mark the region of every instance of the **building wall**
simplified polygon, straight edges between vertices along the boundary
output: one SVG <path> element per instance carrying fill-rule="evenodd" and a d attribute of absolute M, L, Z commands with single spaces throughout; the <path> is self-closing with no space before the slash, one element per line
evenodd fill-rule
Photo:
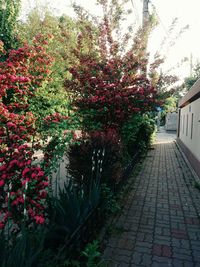
<path fill-rule="evenodd" d="M 200 162 L 200 98 L 198 98 L 198 99 L 180 109 L 180 120 L 179 131 L 178 135 L 180 140 L 199 162 Z"/>
<path fill-rule="evenodd" d="M 165 129 L 168 131 L 176 131 L 177 129 L 177 113 L 175 112 L 171 112 L 173 113 L 167 113 L 166 116 Z"/>

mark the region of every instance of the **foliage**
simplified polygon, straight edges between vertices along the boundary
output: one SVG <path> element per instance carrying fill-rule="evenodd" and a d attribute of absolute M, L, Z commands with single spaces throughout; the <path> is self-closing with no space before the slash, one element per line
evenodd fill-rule
<path fill-rule="evenodd" d="M 82 226 L 102 199 L 104 213 L 116 212 L 119 208 L 112 190 L 119 181 L 123 169 L 122 158 L 126 147 L 130 155 L 136 150 L 141 150 L 148 147 L 153 129 L 153 121 L 145 114 L 158 106 L 156 86 L 151 78 L 146 76 L 148 57 L 146 50 L 149 29 L 139 30 L 132 43 L 131 30 L 123 36 L 120 27 L 120 22 L 124 17 L 123 5 L 126 1 L 105 1 L 97 1 L 102 6 L 104 14 L 102 20 L 92 17 L 83 9 L 74 5 L 77 15 L 77 20 L 73 20 L 67 17 L 56 18 L 47 11 L 42 18 L 36 9 L 30 15 L 27 22 L 21 23 L 21 43 L 27 38 L 29 42 L 16 49 L 7 52 L 7 58 L 0 65 L 0 138 L 0 226 L 2 235 L 7 229 L 9 236 L 3 235 L 1 245 L 7 243 L 8 251 L 2 250 L 6 256 L 2 262 L 12 267 L 15 256 L 18 266 L 32 267 L 41 255 L 41 262 L 49 255 L 49 262 L 59 264 L 69 251 L 68 245 L 72 239 L 74 232 Z M 69 163 L 68 169 L 72 177 L 68 177 L 64 187 L 59 190 L 59 196 L 55 198 L 48 194 L 50 176 L 57 167 L 73 134 L 71 128 L 82 129 L 82 138 L 76 138 L 75 134 L 68 153 Z M 86 247 L 83 254 L 87 259 L 87 267 L 100 266 L 96 261 L 100 255 L 96 241 Z M 41 149 L 41 142 L 36 143 L 40 137 L 43 142 L 44 159 L 40 166 L 35 163 L 34 153 L 37 149 Z M 37 225 L 45 224 L 41 233 Z M 16 10 L 13 14 L 13 22 L 17 15 L 17 5 Z M 9 34 L 14 31 L 11 24 Z M 0 43 L 0 48 L 4 54 L 2 43 Z M 6 51 L 8 46 L 5 42 Z"/>
<path fill-rule="evenodd" d="M 69 150 L 67 152 L 69 163 L 68 169 L 76 183 L 80 186 L 83 184 L 85 185 L 90 184 L 90 180 L 99 175 L 101 176 L 101 182 L 105 182 L 111 186 L 113 186 L 119 180 L 122 169 L 121 163 L 122 155 L 122 147 L 119 135 L 118 134 L 115 129 L 110 128 L 104 131 L 97 131 L 91 132 L 87 135 L 81 139 L 77 139 L 78 143 L 73 144 L 69 146 Z"/>
<path fill-rule="evenodd" d="M 67 148 L 67 144 L 69 143 L 72 138 L 72 134 L 71 131 L 65 130 L 70 127 L 70 121 L 71 121 L 68 116 L 63 115 L 59 113 L 54 113 L 47 116 L 41 121 L 40 122 L 40 126 L 38 127 L 38 131 L 43 141 L 42 151 L 44 156 L 41 163 L 45 171 L 45 172 L 49 177 L 50 178 L 54 172 L 58 169 L 61 161 L 63 160 L 64 154 Z"/>
<path fill-rule="evenodd" d="M 91 267 L 103 267 L 108 266 L 105 262 L 104 260 L 100 260 L 101 252 L 100 254 L 99 248 L 99 244 L 98 240 L 94 240 L 93 242 L 87 244 L 83 251 L 82 250 L 81 255 L 83 255 L 85 259 L 84 262 L 84 266 Z M 68 267 L 66 266 L 73 267 L 79 267 L 83 265 L 83 262 L 72 260 L 69 260 L 65 261 L 64 267 Z"/>
<path fill-rule="evenodd" d="M 184 83 L 187 90 L 188 91 L 200 77 L 200 62 L 198 62 L 194 65 L 196 66 L 194 67 L 192 75 L 189 77 L 185 78 Z"/>
<path fill-rule="evenodd" d="M 51 40 L 48 45 L 47 51 L 50 56 L 54 58 L 54 61 L 51 68 L 50 80 L 37 90 L 35 97 L 31 100 L 30 107 L 35 116 L 40 118 L 41 121 L 47 116 L 51 114 L 58 113 L 65 115 L 69 115 L 69 111 L 70 97 L 64 89 L 64 80 L 70 78 L 69 72 L 67 70 L 72 62 L 76 62 L 75 55 L 70 51 L 76 47 L 76 41 L 75 37 L 78 31 L 76 23 L 68 16 L 57 17 L 53 15 L 51 11 L 47 9 L 40 11 L 40 6 L 31 11 L 26 21 L 20 24 L 19 29 L 21 42 L 31 40 L 39 33 L 46 37 L 50 36 Z"/>
<path fill-rule="evenodd" d="M 198 62 L 197 62 L 194 67 L 191 75 L 185 78 L 182 84 L 178 85 L 172 90 L 171 89 L 170 95 L 178 104 L 178 102 L 183 96 L 187 94 L 187 93 L 190 89 L 200 77 L 200 63 Z M 169 93 L 166 97 L 167 98 L 169 97 Z M 167 100 L 168 102 L 168 99 Z"/>
<path fill-rule="evenodd" d="M 65 153 L 69 143 L 71 140 L 71 134 L 70 132 L 68 133 L 61 133 L 57 135 L 56 136 L 54 132 L 51 139 L 51 140 L 44 145 L 43 146 L 43 151 L 44 155 L 41 165 L 44 169 L 46 174 L 48 175 L 50 179 L 50 183 L 51 183 L 51 179 L 53 172 L 55 172 L 59 169 L 60 163 L 65 157 Z"/>
<path fill-rule="evenodd" d="M 14 0 L 16 1 L 8 0 L 0 0 L 0 40 L 4 43 L 4 47 L 7 52 L 10 49 L 16 48 L 18 45 L 17 30 L 16 32 L 17 26 L 17 20 L 20 8 L 20 0 Z"/>
<path fill-rule="evenodd" d="M 170 96 L 172 97 L 167 98 L 165 101 L 164 107 L 163 105 L 164 111 L 165 113 L 172 112 L 176 111 L 177 107 L 177 103 L 178 101 L 176 97 Z"/>
<path fill-rule="evenodd" d="M 40 229 L 35 230 L 31 231 L 28 231 L 24 229 L 22 230 L 22 234 L 14 239 L 12 245 L 10 244 L 10 240 L 8 241 L 6 237 L 6 233 L 1 232 L 0 237 L 0 248 L 1 246 L 0 255 L 1 267 L 8 267 L 6 266 L 13 267 L 17 266 L 20 267 L 31 267 L 35 266 L 38 262 L 40 254 L 43 248 L 44 236 L 44 229 L 42 228 Z"/>
<path fill-rule="evenodd" d="M 99 244 L 97 240 L 95 240 L 91 243 L 90 243 L 87 245 L 82 253 L 87 259 L 86 267 L 87 265 L 87 267 L 91 267 L 100 266 L 99 264 L 101 263 L 97 263 L 101 255 L 101 253 L 99 251 Z"/>
<path fill-rule="evenodd" d="M 74 111 L 81 117 L 83 129 L 89 130 L 100 129 L 105 129 L 111 127 L 120 128 L 123 123 L 135 113 L 139 112 L 144 113 L 154 108 L 156 100 L 156 91 L 149 80 L 145 77 L 144 73 L 147 63 L 147 56 L 145 52 L 146 41 L 141 38 L 147 33 L 140 30 L 128 50 L 124 51 L 120 42 L 114 39 L 113 34 L 117 31 L 123 11 L 121 9 L 123 5 L 118 8 L 119 1 L 112 2 L 112 8 L 109 9 L 108 1 L 103 1 L 102 5 L 104 13 L 102 21 L 93 23 L 99 31 L 94 33 L 93 28 L 87 25 L 87 28 L 78 35 L 77 40 L 78 45 L 74 53 L 77 57 L 77 61 L 75 66 L 69 69 L 73 79 L 65 81 L 66 90 L 72 94 L 74 99 L 73 104 Z M 79 21 L 83 20 L 84 14 L 79 11 Z M 88 38 L 90 39 L 90 46 L 85 50 Z M 129 39 L 129 35 L 123 37 Z M 115 11 L 115 17 L 112 16 Z"/>
<path fill-rule="evenodd" d="M 1 96 L 3 104 L 7 105 L 9 109 L 16 113 L 27 110 L 29 104 L 29 100 L 34 94 L 37 88 L 41 86 L 42 82 L 47 79 L 49 72 L 50 74 L 49 66 L 51 65 L 52 59 L 46 52 L 45 47 L 48 43 L 40 34 L 34 40 L 32 45 L 25 45 L 17 50 L 11 50 L 8 55 L 7 61 L 0 63 L 1 75 Z"/>
<path fill-rule="evenodd" d="M 143 152 L 147 150 L 148 149 L 150 145 L 152 140 L 152 136 L 155 130 L 155 126 L 154 119 L 148 118 L 148 114 L 144 115 L 143 120 L 140 126 L 139 131 L 137 135 L 137 141 L 139 145 L 139 149 Z"/>
<path fill-rule="evenodd" d="M 117 213 L 120 209 L 120 207 L 117 201 L 116 196 L 115 196 L 113 191 L 105 184 L 102 184 L 101 187 L 101 200 L 102 206 L 106 217 L 106 215 L 108 215 Z"/>
<path fill-rule="evenodd" d="M 46 78 L 49 71 L 48 67 L 51 62 L 51 58 L 46 54 L 45 49 L 40 45 L 46 41 L 39 35 L 35 40 L 32 46 L 26 45 L 16 50 L 9 51 L 6 61 L 0 63 L 0 78 L 1 82 L 0 87 L 0 131 L 1 135 L 0 144 L 0 187 L 1 195 L 0 199 L 1 215 L 1 219 L 0 223 L 1 228 L 5 228 L 6 223 L 12 220 L 16 227 L 20 227 L 22 220 L 29 224 L 32 220 L 39 224 L 44 223 L 45 207 L 44 205 L 47 193 L 46 189 L 48 185 L 48 179 L 41 168 L 33 163 L 34 144 L 30 145 L 36 133 L 35 126 L 36 119 L 29 110 L 29 98 L 34 96 L 34 93 Z"/>
<path fill-rule="evenodd" d="M 47 243 L 48 247 L 52 248 L 56 248 L 60 245 L 64 245 L 71 236 L 76 229 L 83 224 L 86 218 L 93 209 L 98 205 L 100 197 L 100 187 L 98 179 L 91 181 L 90 186 L 90 190 L 84 186 L 77 188 L 70 179 L 67 183 L 69 184 L 65 183 L 63 189 L 60 189 L 59 198 L 52 199 L 51 202 L 49 214 L 50 216 L 50 221 L 49 232 L 47 238 Z"/>
<path fill-rule="evenodd" d="M 128 154 L 127 156 L 131 157 L 139 151 L 141 152 L 142 151 L 146 150 L 149 146 L 151 141 L 151 137 L 155 129 L 154 122 L 154 120 L 150 118 L 151 117 L 146 114 L 144 115 L 140 114 L 136 114 L 131 117 L 123 126 L 121 130 L 122 139 L 125 145 Z"/>

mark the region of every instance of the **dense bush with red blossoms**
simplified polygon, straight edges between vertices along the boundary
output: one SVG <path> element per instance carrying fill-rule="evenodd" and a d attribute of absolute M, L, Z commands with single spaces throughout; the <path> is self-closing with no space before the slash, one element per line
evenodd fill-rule
<path fill-rule="evenodd" d="M 114 40 L 112 31 L 114 22 L 109 18 L 109 14 L 105 14 L 102 22 L 98 24 L 98 34 L 93 34 L 92 27 L 87 27 L 87 30 L 80 33 L 77 39 L 77 49 L 73 51 L 77 58 L 76 66 L 69 69 L 72 77 L 70 81 L 66 80 L 66 89 L 73 94 L 73 105 L 74 109 L 82 119 L 83 125 L 86 129 L 99 128 L 104 129 L 110 127 L 120 128 L 134 113 L 144 113 L 153 110 L 156 104 L 156 98 L 157 92 L 146 75 L 146 71 L 148 62 L 146 53 L 145 38 L 142 41 L 142 34 L 138 34 L 137 38 L 133 39 L 130 50 L 125 48 L 126 43 L 120 45 L 120 40 Z M 86 40 L 89 33 L 91 46 L 89 51 L 84 50 Z"/>
<path fill-rule="evenodd" d="M 20 227 L 22 222 L 28 224 L 32 222 L 39 224 L 45 223 L 45 200 L 47 195 L 48 179 L 41 167 L 35 164 L 33 159 L 34 149 L 33 138 L 36 134 L 35 123 L 36 119 L 33 114 L 29 111 L 29 97 L 34 97 L 34 94 L 37 89 L 47 77 L 52 59 L 47 54 L 44 47 L 46 40 L 41 36 L 37 36 L 32 46 L 25 45 L 17 50 L 10 50 L 7 58 L 4 62 L 0 62 L 0 228 L 3 229 L 7 222 L 13 221 L 16 227 Z"/>
<path fill-rule="evenodd" d="M 33 96 L 36 90 L 48 76 L 50 72 L 49 66 L 51 65 L 52 59 L 46 52 L 45 47 L 47 44 L 46 40 L 41 34 L 35 37 L 32 45 L 25 44 L 24 46 L 16 50 L 10 50 L 10 51 L 5 62 L 0 62 L 0 96 L 3 103 L 7 106 L 8 110 L 18 113 L 23 112 L 28 109 L 28 104 L 29 97 Z"/>
<path fill-rule="evenodd" d="M 80 56 L 80 65 L 76 68 L 70 69 L 73 79 L 72 88 L 71 86 L 72 91 L 76 93 L 76 97 L 74 102 L 74 106 L 82 117 L 86 127 L 92 119 L 96 124 L 100 123 L 104 127 L 120 127 L 132 114 L 140 112 L 144 113 L 151 110 L 155 107 L 155 102 L 156 90 L 151 85 L 148 79 L 143 76 L 145 75 L 136 74 L 132 73 L 134 68 L 134 59 L 133 55 L 130 55 L 126 62 L 124 56 L 121 60 L 112 59 L 103 62 L 93 59 L 89 56 Z"/>

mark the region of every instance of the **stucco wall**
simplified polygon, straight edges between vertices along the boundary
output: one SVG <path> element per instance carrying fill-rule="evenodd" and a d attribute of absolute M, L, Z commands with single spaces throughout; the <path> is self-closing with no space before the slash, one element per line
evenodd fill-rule
<path fill-rule="evenodd" d="M 184 144 L 200 162 L 200 98 L 198 98 L 198 99 L 182 108 L 181 107 L 180 114 L 180 124 L 179 137 L 180 139 Z"/>

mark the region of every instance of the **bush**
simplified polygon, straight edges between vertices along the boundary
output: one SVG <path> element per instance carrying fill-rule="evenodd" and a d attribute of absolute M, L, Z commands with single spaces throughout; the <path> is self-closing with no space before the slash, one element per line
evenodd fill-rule
<path fill-rule="evenodd" d="M 151 137 L 155 129 L 154 122 L 155 121 L 151 119 L 146 115 L 136 114 L 138 115 L 133 115 L 123 126 L 121 132 L 122 138 L 128 158 L 130 158 L 134 156 L 137 152 L 139 152 L 143 151 L 149 147 L 151 141 Z"/>
<path fill-rule="evenodd" d="M 110 128 L 105 131 L 96 131 L 91 133 L 86 137 L 84 137 L 74 144 L 70 145 L 67 155 L 69 162 L 68 168 L 69 172 L 74 179 L 77 185 L 82 186 L 82 184 L 86 185 L 90 185 L 90 180 L 99 175 L 101 176 L 101 183 L 104 182 L 111 186 L 112 186 L 119 181 L 122 170 L 122 144 L 118 134 L 117 134 L 116 130 Z"/>

